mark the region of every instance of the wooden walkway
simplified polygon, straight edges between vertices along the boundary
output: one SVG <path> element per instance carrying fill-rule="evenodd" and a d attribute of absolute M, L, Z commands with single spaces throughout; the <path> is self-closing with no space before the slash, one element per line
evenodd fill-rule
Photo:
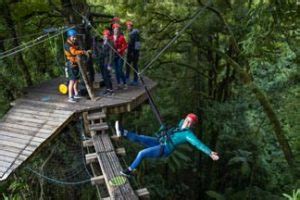
<path fill-rule="evenodd" d="M 101 95 L 103 89 L 94 90 L 97 97 L 97 101 L 92 101 L 85 98 L 74 104 L 67 102 L 67 96 L 59 94 L 57 89 L 59 84 L 65 82 L 61 77 L 53 80 L 42 83 L 39 85 L 26 89 L 23 97 L 12 103 L 13 106 L 0 122 L 0 181 L 4 181 L 14 171 L 27 160 L 31 158 L 36 153 L 46 144 L 52 140 L 69 122 L 77 117 L 84 112 L 89 112 L 99 110 L 105 110 L 105 114 L 129 112 L 144 102 L 147 98 L 144 90 L 142 86 L 131 86 L 126 90 L 116 90 L 114 96 L 105 96 Z M 100 136 L 94 134 L 93 140 L 101 169 L 106 169 L 107 163 L 117 163 L 119 164 L 110 166 L 114 173 L 103 171 L 105 180 L 109 181 L 111 174 L 116 175 L 121 169 L 114 150 L 106 133 Z M 124 186 L 125 190 L 112 190 L 120 192 L 110 192 L 110 196 L 114 199 L 114 195 L 118 197 L 126 191 L 130 191 Z M 150 89 L 154 88 L 156 83 L 145 77 L 145 82 Z M 108 142 L 105 147 L 100 145 L 99 141 L 104 140 Z M 105 148 L 105 154 L 103 154 L 101 148 Z M 97 128 L 93 131 L 97 132 Z"/>
<path fill-rule="evenodd" d="M 90 133 L 92 137 L 90 140 L 84 142 L 84 147 L 89 147 L 93 146 L 96 151 L 86 155 L 86 162 L 90 164 L 94 163 L 100 165 L 102 173 L 101 175 L 94 174 L 94 176 L 91 181 L 93 185 L 100 184 L 104 184 L 108 191 L 110 197 L 101 197 L 107 199 L 130 200 L 138 200 L 138 193 L 134 192 L 131 186 L 127 180 L 125 183 L 119 183 L 119 185 L 112 185 L 111 181 L 121 177 L 120 176 L 120 172 L 122 168 L 118 160 L 117 154 L 125 150 L 115 150 L 115 149 L 110 139 L 110 137 L 107 131 L 108 130 L 108 126 L 105 119 L 106 116 L 104 112 L 99 112 L 86 115 L 85 119 L 85 127 Z M 122 177 L 121 178 L 126 179 Z"/>

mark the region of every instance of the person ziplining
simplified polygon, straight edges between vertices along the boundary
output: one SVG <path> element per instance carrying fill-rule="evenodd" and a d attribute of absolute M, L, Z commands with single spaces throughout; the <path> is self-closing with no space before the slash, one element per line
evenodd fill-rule
<path fill-rule="evenodd" d="M 218 153 L 213 151 L 203 143 L 197 138 L 192 130 L 192 129 L 198 122 L 198 118 L 196 114 L 190 113 L 186 117 L 183 121 L 183 119 L 179 122 L 178 126 L 167 130 L 162 126 L 159 131 L 159 133 L 165 132 L 158 137 L 153 137 L 144 135 L 140 135 L 132 131 L 124 130 L 118 121 L 115 122 L 115 128 L 117 136 L 125 138 L 131 141 L 136 142 L 142 145 L 147 148 L 140 150 L 135 159 L 128 168 L 119 172 L 123 175 L 129 177 L 131 176 L 133 171 L 139 166 L 143 159 L 149 158 L 153 158 L 157 159 L 161 158 L 165 158 L 171 155 L 174 150 L 180 145 L 188 143 L 194 146 L 195 148 L 209 156 L 215 161 L 219 159 Z"/>

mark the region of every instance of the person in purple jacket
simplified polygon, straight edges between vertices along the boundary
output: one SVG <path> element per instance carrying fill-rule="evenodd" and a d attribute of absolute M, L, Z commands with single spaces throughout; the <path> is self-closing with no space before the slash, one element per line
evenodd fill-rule
<path fill-rule="evenodd" d="M 197 115 L 191 113 L 186 116 L 185 120 L 181 120 L 177 127 L 167 130 L 166 134 L 161 137 L 157 138 L 144 135 L 139 135 L 133 132 L 128 131 L 121 128 L 118 121 L 116 121 L 115 126 L 117 136 L 121 137 L 121 136 L 132 141 L 137 142 L 141 144 L 146 147 L 138 153 L 135 159 L 130 166 L 126 169 L 120 172 L 123 175 L 128 177 L 132 175 L 132 171 L 136 169 L 143 159 L 148 158 L 155 158 L 166 157 L 170 155 L 179 145 L 183 144 L 188 143 L 192 145 L 196 148 L 212 158 L 215 161 L 219 159 L 218 153 L 213 151 L 198 139 L 195 135 L 191 129 L 198 121 Z M 161 127 L 160 131 L 165 128 Z"/>

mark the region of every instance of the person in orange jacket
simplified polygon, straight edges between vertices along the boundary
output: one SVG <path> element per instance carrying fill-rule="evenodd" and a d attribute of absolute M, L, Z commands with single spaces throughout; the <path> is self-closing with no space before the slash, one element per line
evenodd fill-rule
<path fill-rule="evenodd" d="M 79 50 L 79 48 L 76 44 L 77 34 L 78 34 L 76 30 L 75 29 L 71 29 L 67 31 L 67 36 L 68 38 L 64 45 L 64 53 L 67 59 L 67 64 L 66 62 L 69 81 L 68 86 L 68 102 L 74 103 L 78 101 L 76 100 L 81 98 L 81 97 L 78 92 L 78 81 L 80 77 L 80 75 L 77 56 L 80 55 L 84 55 L 89 56 L 91 50 L 87 51 L 83 50 Z"/>
<path fill-rule="evenodd" d="M 123 89 L 127 89 L 127 87 L 125 75 L 123 71 L 124 59 L 125 53 L 126 55 L 127 46 L 128 46 L 125 38 L 124 35 L 120 34 L 120 25 L 118 24 L 113 24 L 112 29 L 113 27 L 113 35 L 112 37 L 114 45 L 115 50 L 114 63 L 115 68 L 116 78 L 118 85 L 119 89 L 121 86 L 121 80 L 123 83 Z"/>

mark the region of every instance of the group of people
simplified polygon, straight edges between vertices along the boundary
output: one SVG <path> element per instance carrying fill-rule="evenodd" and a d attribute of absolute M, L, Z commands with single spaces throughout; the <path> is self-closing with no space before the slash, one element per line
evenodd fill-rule
<path fill-rule="evenodd" d="M 68 101 L 72 103 L 77 102 L 77 99 L 81 98 L 78 92 L 78 81 L 80 76 L 77 57 L 79 55 L 85 55 L 89 57 L 92 57 L 100 69 L 101 74 L 106 88 L 103 95 L 113 95 L 114 91 L 111 76 L 112 69 L 114 68 L 117 84 L 117 89 L 127 89 L 128 85 L 137 86 L 138 84 L 138 66 L 139 54 L 141 46 L 140 39 L 140 34 L 138 29 L 133 29 L 133 21 L 126 21 L 126 30 L 123 34 L 121 27 L 120 18 L 114 17 L 111 21 L 111 25 L 109 29 L 104 29 L 102 33 L 102 37 L 94 37 L 92 50 L 84 51 L 86 50 L 80 50 L 76 43 L 77 30 L 73 29 L 68 30 L 67 35 L 68 38 L 64 46 L 64 50 L 67 61 L 67 69 L 69 81 L 68 86 Z M 133 72 L 133 78 L 131 78 L 131 72 Z"/>
<path fill-rule="evenodd" d="M 80 55 L 85 55 L 94 59 L 99 67 L 106 87 L 104 94 L 111 95 L 113 94 L 113 87 L 111 79 L 111 73 L 113 66 L 116 74 L 117 87 L 120 89 L 127 89 L 127 83 L 134 85 L 138 85 L 138 67 L 139 51 L 141 47 L 139 32 L 137 29 L 133 29 L 133 25 L 132 21 L 127 21 L 126 24 L 127 29 L 125 35 L 121 30 L 120 18 L 114 17 L 112 21 L 110 29 L 103 30 L 102 37 L 94 38 L 93 45 L 93 50 L 80 50 L 76 44 L 76 39 L 77 31 L 72 29 L 67 32 L 68 38 L 64 46 L 65 55 L 68 61 L 67 63 L 69 78 L 69 84 L 68 89 L 69 95 L 68 102 L 77 102 L 77 99 L 81 98 L 78 92 L 78 86 L 79 72 L 77 56 Z M 121 127 L 118 121 L 116 121 L 115 126 L 117 136 L 125 138 L 143 145 L 145 148 L 138 153 L 135 159 L 129 167 L 119 173 L 125 176 L 131 176 L 133 171 L 137 168 L 143 159 L 148 158 L 161 158 L 168 157 L 180 144 L 188 143 L 192 145 L 197 149 L 203 152 L 214 160 L 218 160 L 219 158 L 218 153 L 211 150 L 196 137 L 192 129 L 198 122 L 198 116 L 190 112 L 176 127 L 167 130 L 165 127 L 161 127 L 159 137 L 152 137 L 144 135 L 140 135 L 134 132 L 125 130 Z M 130 83 L 130 77 L 131 67 L 135 68 L 133 78 Z M 126 66 L 126 72 L 123 71 L 123 66 Z"/>

